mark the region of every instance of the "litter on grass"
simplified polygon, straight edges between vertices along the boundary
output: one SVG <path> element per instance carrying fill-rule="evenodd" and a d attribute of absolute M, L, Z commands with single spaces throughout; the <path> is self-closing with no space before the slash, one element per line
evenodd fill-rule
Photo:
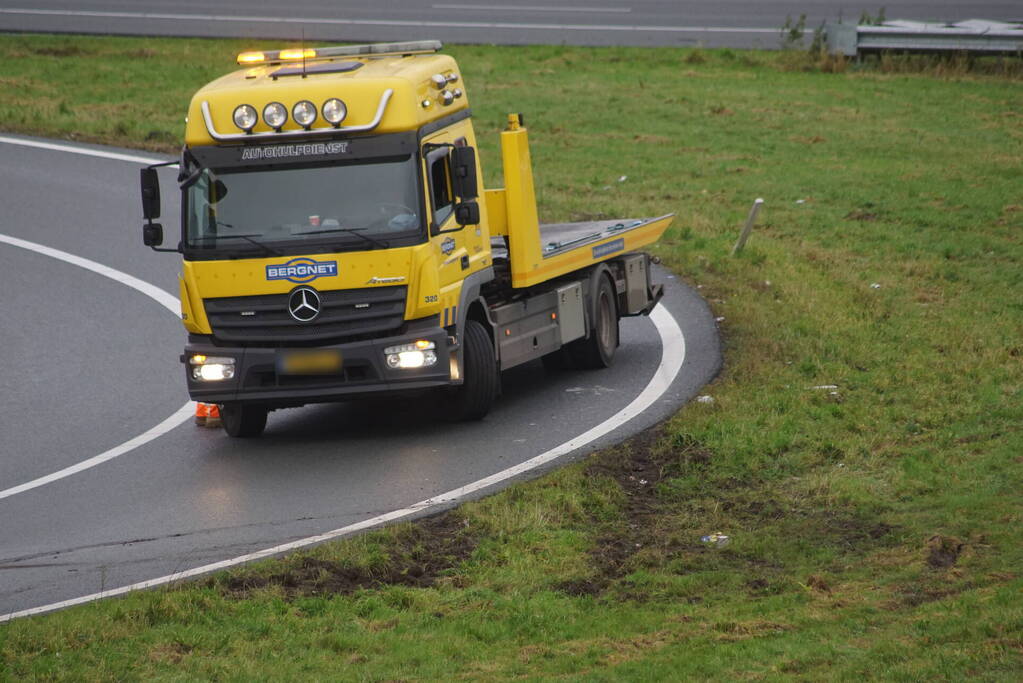
<path fill-rule="evenodd" d="M 708 404 L 712 404 L 716 401 L 712 396 L 706 395 L 701 395 L 696 399 L 698 403 Z"/>
<path fill-rule="evenodd" d="M 712 547 L 718 547 L 718 548 L 726 546 L 730 541 L 730 537 L 719 532 L 708 535 L 702 536 L 700 540 L 706 545 Z"/>

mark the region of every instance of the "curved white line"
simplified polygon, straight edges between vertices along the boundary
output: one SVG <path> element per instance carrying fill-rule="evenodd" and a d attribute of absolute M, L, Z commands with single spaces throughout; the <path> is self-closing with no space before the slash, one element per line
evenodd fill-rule
<path fill-rule="evenodd" d="M 91 468 L 125 454 L 163 435 L 188 419 L 193 412 L 193 404 L 189 401 L 172 415 L 144 433 L 98 455 L 71 466 L 25 483 L 0 491 L 0 500 L 53 482 Z M 180 303 L 177 299 L 159 288 L 125 273 L 85 258 L 43 245 L 0 233 L 0 242 L 42 254 L 91 271 L 131 288 L 153 299 L 174 313 L 176 317 L 180 315 Z"/>
<path fill-rule="evenodd" d="M 0 616 L 0 622 L 56 610 L 138 590 L 150 588 L 280 554 L 327 541 L 391 522 L 398 521 L 429 510 L 448 506 L 490 487 L 542 466 L 598 439 L 642 413 L 663 395 L 681 369 L 685 358 L 685 340 L 677 322 L 662 305 L 653 310 L 650 317 L 660 336 L 662 351 L 660 362 L 652 378 L 640 394 L 625 407 L 606 421 L 582 434 L 531 459 L 485 478 L 406 507 L 328 532 L 237 557 L 209 564 L 157 578 L 72 599 L 53 603 Z"/>
<path fill-rule="evenodd" d="M 28 147 L 83 155 L 112 160 L 148 165 L 165 162 L 166 160 L 112 152 L 77 146 L 4 136 L 0 135 L 0 143 L 9 144 Z"/>

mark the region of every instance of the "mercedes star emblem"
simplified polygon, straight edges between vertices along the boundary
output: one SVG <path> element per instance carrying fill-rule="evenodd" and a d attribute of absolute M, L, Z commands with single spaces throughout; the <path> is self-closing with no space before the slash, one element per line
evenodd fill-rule
<path fill-rule="evenodd" d="M 288 308 L 289 312 L 294 319 L 300 322 L 309 322 L 316 318 L 320 313 L 321 303 L 320 297 L 314 289 L 307 287 L 301 287 L 295 289 L 291 294 L 288 300 Z"/>

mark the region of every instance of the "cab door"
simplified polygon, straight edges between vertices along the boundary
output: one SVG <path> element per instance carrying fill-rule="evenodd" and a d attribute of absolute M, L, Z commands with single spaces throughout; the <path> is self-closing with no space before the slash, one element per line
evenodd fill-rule
<path fill-rule="evenodd" d="M 479 266 L 479 256 L 482 252 L 483 235 L 479 225 L 460 226 L 455 217 L 457 199 L 453 189 L 451 163 L 451 151 L 456 144 L 464 144 L 464 138 L 455 141 L 450 133 L 443 133 L 424 142 L 422 150 L 424 181 L 427 197 L 429 227 L 432 245 L 437 259 L 441 308 L 441 324 L 445 327 L 456 325 L 458 318 L 458 307 L 462 284 L 465 278 Z"/>

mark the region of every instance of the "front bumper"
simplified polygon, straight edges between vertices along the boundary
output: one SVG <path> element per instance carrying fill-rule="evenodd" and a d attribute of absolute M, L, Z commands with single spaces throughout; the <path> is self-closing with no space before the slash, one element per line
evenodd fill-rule
<path fill-rule="evenodd" d="M 224 347 L 201 341 L 193 341 L 187 344 L 181 360 L 184 365 L 189 395 L 193 400 L 210 403 L 246 402 L 264 405 L 271 408 L 296 406 L 309 403 L 332 402 L 397 393 L 414 393 L 421 390 L 457 384 L 452 379 L 451 365 L 457 362 L 458 343 L 437 325 L 417 329 L 411 328 L 404 334 L 378 339 L 323 346 L 317 349 L 340 352 L 342 361 L 340 370 L 327 374 L 286 374 L 280 370 L 283 358 L 298 349 L 266 347 Z M 384 351 L 388 347 L 411 343 L 417 340 L 428 340 L 434 343 L 438 362 L 431 367 L 403 369 L 394 369 L 387 366 Z M 235 372 L 233 379 L 206 381 L 193 380 L 189 359 L 196 354 L 234 358 Z"/>

